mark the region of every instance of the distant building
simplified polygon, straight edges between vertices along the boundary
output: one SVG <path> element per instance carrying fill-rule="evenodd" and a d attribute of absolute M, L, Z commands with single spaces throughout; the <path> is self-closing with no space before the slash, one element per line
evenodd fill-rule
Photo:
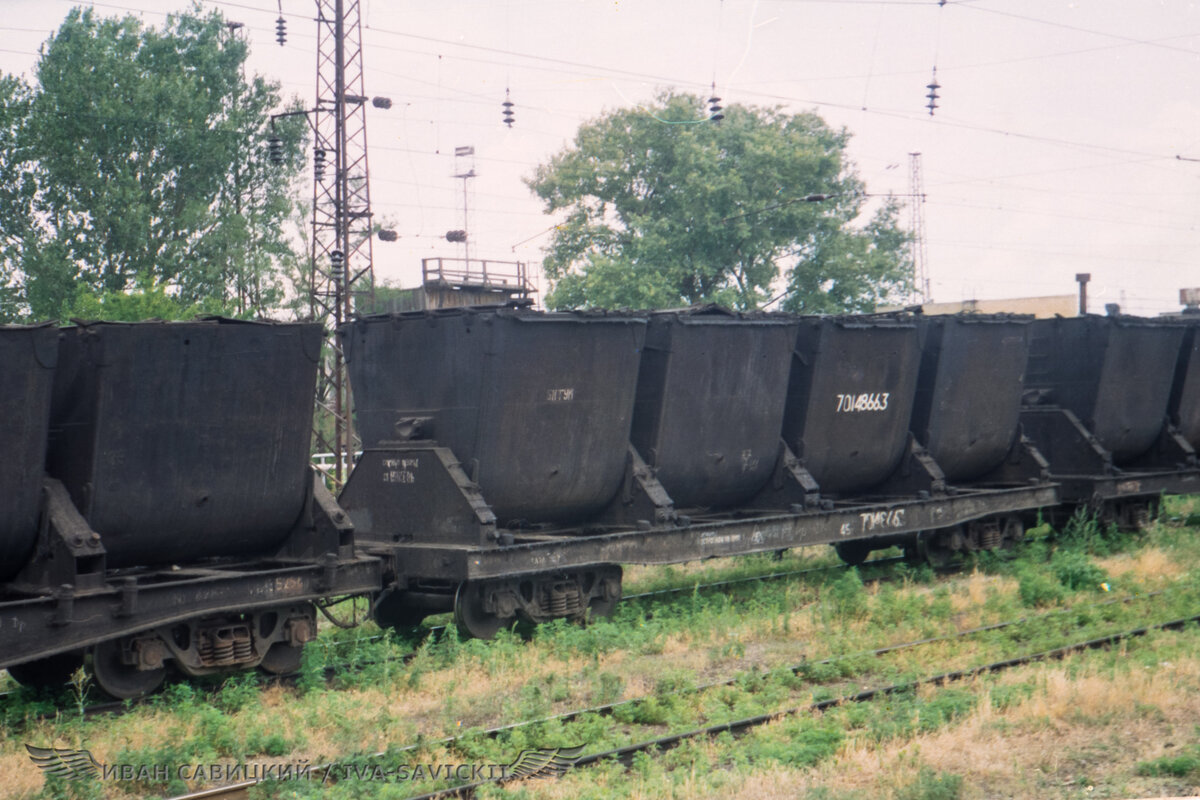
<path fill-rule="evenodd" d="M 529 282 L 527 264 L 520 262 L 435 257 L 422 259 L 422 286 L 400 290 L 377 286 L 373 312 L 380 313 L 435 309 L 464 306 L 503 305 L 514 300 L 525 300 L 536 291 Z"/>
<path fill-rule="evenodd" d="M 956 302 L 925 303 L 921 307 L 924 314 L 939 314 L 976 313 L 984 314 L 1007 313 L 1032 315 L 1038 318 L 1051 318 L 1057 316 L 1070 317 L 1077 316 L 1079 300 L 1076 294 L 988 300 L 967 300 Z M 890 305 L 877 307 L 877 312 L 902 311 L 906 306 Z"/>

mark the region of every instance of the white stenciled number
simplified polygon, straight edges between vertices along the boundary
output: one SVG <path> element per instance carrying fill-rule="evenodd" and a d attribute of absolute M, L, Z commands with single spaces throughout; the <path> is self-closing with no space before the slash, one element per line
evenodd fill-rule
<path fill-rule="evenodd" d="M 837 403 L 836 412 L 840 413 L 871 412 L 887 411 L 889 405 L 890 393 L 837 394 Z"/>

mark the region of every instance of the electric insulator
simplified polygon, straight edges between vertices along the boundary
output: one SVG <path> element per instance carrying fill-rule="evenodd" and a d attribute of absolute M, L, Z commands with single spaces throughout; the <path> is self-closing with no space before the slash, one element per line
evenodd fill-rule
<path fill-rule="evenodd" d="M 272 136 L 268 138 L 268 159 L 271 164 L 276 165 L 282 165 L 284 162 L 283 145 L 281 137 L 276 136 Z"/>
<path fill-rule="evenodd" d="M 467 242 L 467 232 L 464 230 L 452 230 L 447 232 L 445 237 L 448 242 Z"/>
<path fill-rule="evenodd" d="M 335 250 L 330 253 L 330 263 L 333 271 L 339 273 L 343 270 L 345 263 L 345 257 L 343 252 L 339 250 Z"/>
<path fill-rule="evenodd" d="M 323 181 L 325 173 L 326 151 L 319 148 L 314 150 L 313 157 L 314 179 L 317 183 Z"/>
<path fill-rule="evenodd" d="M 938 90 L 940 87 L 936 77 L 936 67 L 933 72 L 933 76 L 930 84 L 926 84 L 929 91 L 926 96 L 928 100 L 927 105 L 930 116 L 933 116 L 935 110 L 938 106 L 936 101 L 939 99 Z"/>
<path fill-rule="evenodd" d="M 720 103 L 721 98 L 716 96 L 711 96 L 708 100 L 709 105 L 710 121 L 718 122 L 724 118 L 724 114 L 722 112 L 722 107 Z"/>
<path fill-rule="evenodd" d="M 388 97 L 377 96 L 372 99 L 372 105 L 377 108 L 386 110 L 392 108 L 392 100 Z"/>
<path fill-rule="evenodd" d="M 396 231 L 389 229 L 382 229 L 378 231 L 378 236 L 381 241 L 390 242 L 395 242 L 399 237 Z"/>
<path fill-rule="evenodd" d="M 506 126 L 511 128 L 515 120 L 513 109 L 514 104 L 510 99 L 509 90 L 506 88 L 505 100 L 502 104 L 503 108 L 503 121 Z"/>
<path fill-rule="evenodd" d="M 281 15 L 276 19 L 276 39 L 280 46 L 284 46 L 286 42 L 286 19 Z"/>

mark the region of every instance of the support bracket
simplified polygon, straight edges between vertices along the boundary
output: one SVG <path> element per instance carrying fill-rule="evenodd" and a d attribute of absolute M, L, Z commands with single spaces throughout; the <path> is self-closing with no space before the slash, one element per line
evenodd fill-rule
<path fill-rule="evenodd" d="M 58 587 L 58 591 L 82 592 L 103 589 L 106 566 L 106 551 L 99 533 L 93 531 L 75 506 L 65 486 L 58 480 L 47 478 L 43 482 L 41 524 L 34 556 L 11 584 L 14 589 L 35 594 L 43 593 L 48 586 Z"/>
<path fill-rule="evenodd" d="M 327 488 L 324 481 L 315 470 L 311 470 L 310 488 L 305 504 L 306 509 L 276 556 L 282 559 L 318 560 L 331 555 L 337 560 L 349 560 L 355 558 L 354 537 L 354 527 L 348 515 L 339 505 Z"/>
<path fill-rule="evenodd" d="M 1057 407 L 1033 407 L 1023 409 L 1021 413 L 1021 424 L 1025 434 L 1036 448 L 1053 467 L 1054 474 L 1067 475 L 1115 475 L 1121 472 L 1113 465 L 1112 455 L 1082 423 L 1074 413 L 1066 409 Z"/>
<path fill-rule="evenodd" d="M 910 432 L 903 457 L 895 472 L 872 493 L 884 495 L 919 496 L 945 495 L 947 489 L 944 474 L 932 457 L 917 441 Z"/>
<path fill-rule="evenodd" d="M 781 439 L 774 471 L 770 481 L 748 504 L 748 508 L 759 509 L 801 510 L 819 507 L 821 503 L 819 487 L 815 479 L 786 443 Z"/>
<path fill-rule="evenodd" d="M 655 475 L 654 469 L 648 466 L 634 447 L 629 444 L 627 453 L 624 478 L 618 496 L 589 524 L 631 526 L 635 525 L 656 527 L 677 525 L 682 519 L 675 512 L 673 502 Z"/>
<path fill-rule="evenodd" d="M 484 546 L 495 545 L 498 540 L 496 517 L 485 501 L 478 485 L 471 481 L 451 451 L 430 441 L 391 445 L 386 448 L 370 449 L 364 452 L 338 498 L 338 505 L 347 512 L 359 536 L 369 541 Z"/>
<path fill-rule="evenodd" d="M 1190 469 L 1200 465 L 1196 451 L 1174 426 L 1164 421 L 1163 429 L 1156 443 L 1148 452 L 1129 465 L 1134 470 Z"/>
<path fill-rule="evenodd" d="M 1030 439 L 1022 432 L 1016 439 L 1004 461 L 992 471 L 972 482 L 981 485 L 1017 485 L 1048 482 L 1050 478 L 1050 465 Z"/>

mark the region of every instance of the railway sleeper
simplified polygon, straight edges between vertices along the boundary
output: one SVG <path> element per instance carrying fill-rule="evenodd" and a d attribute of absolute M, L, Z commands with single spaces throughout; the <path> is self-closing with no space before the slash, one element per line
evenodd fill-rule
<path fill-rule="evenodd" d="M 171 665 L 190 678 L 257 667 L 277 675 L 299 669 L 303 646 L 317 636 L 315 609 L 311 604 L 300 603 L 242 613 L 206 616 L 99 643 L 91 649 L 92 674 L 101 690 L 118 699 L 131 699 L 151 693 L 161 685 Z"/>
<path fill-rule="evenodd" d="M 455 622 L 461 634 L 475 638 L 490 639 L 501 629 L 511 627 L 519 621 L 531 624 L 538 624 L 561 618 L 581 621 L 610 615 L 620 601 L 622 572 L 619 565 L 605 565 L 562 572 L 544 573 L 489 581 L 465 582 L 457 588 L 454 605 Z"/>

